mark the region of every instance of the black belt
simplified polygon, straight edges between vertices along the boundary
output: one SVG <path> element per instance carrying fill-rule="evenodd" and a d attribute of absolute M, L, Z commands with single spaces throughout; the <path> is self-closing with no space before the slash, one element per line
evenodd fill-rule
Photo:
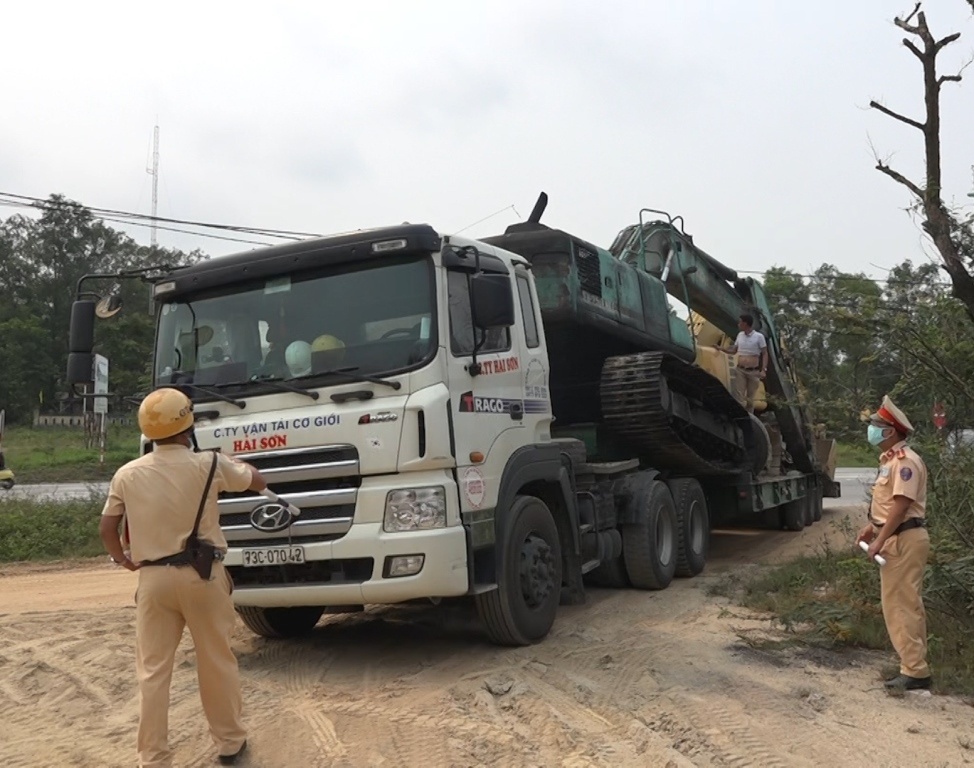
<path fill-rule="evenodd" d="M 749 371 L 756 371 L 760 370 L 760 367 L 748 367 L 738 366 L 737 368 L 738 370 Z"/>
<path fill-rule="evenodd" d="M 925 527 L 925 520 L 922 518 L 909 518 L 898 526 L 893 535 L 897 535 L 911 529 Z"/>
<path fill-rule="evenodd" d="M 924 518 L 911 518 L 906 520 L 897 527 L 891 535 L 897 535 L 909 530 L 917 528 L 925 527 L 926 523 Z M 870 521 L 874 527 L 880 528 L 883 526 L 877 523 L 870 518 Z"/>
<path fill-rule="evenodd" d="M 184 551 L 179 553 L 155 560 L 146 561 L 142 561 L 141 566 L 161 566 L 165 565 L 180 566 L 192 565 L 192 562 L 188 553 Z M 221 561 L 224 559 L 224 553 L 216 549 L 213 556 L 214 560 Z"/>

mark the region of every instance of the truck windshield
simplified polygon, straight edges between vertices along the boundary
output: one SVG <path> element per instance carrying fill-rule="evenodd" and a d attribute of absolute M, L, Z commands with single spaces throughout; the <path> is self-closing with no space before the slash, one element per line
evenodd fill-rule
<path fill-rule="evenodd" d="M 348 379 L 327 371 L 351 371 L 364 376 L 387 376 L 419 367 L 431 358 L 437 348 L 433 267 L 429 255 L 349 264 L 229 285 L 165 303 L 159 308 L 154 373 L 156 386 L 184 383 L 245 393 L 264 380 L 299 380 L 302 388 Z M 208 400 L 205 390 L 193 390 L 193 399 Z"/>

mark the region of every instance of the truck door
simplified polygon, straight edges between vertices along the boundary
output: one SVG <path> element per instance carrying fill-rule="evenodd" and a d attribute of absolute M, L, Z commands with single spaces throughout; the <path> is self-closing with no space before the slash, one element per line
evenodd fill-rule
<path fill-rule="evenodd" d="M 502 472 L 510 453 L 531 439 L 531 433 L 524 428 L 527 423 L 533 424 L 538 420 L 525 415 L 523 349 L 523 335 L 519 313 L 514 327 L 488 331 L 476 355 L 481 371 L 475 376 L 471 372 L 475 340 L 480 341 L 485 332 L 473 328 L 468 272 L 447 270 L 447 286 L 449 307 L 448 330 L 449 376 L 461 509 L 466 512 L 495 507 Z M 513 276 L 509 276 L 512 294 L 516 289 Z M 484 458 L 478 461 L 477 454 Z"/>

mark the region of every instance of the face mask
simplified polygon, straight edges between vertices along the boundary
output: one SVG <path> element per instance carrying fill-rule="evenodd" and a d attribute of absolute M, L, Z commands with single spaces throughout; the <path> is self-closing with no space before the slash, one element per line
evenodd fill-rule
<path fill-rule="evenodd" d="M 867 430 L 867 439 L 870 444 L 874 446 L 877 446 L 885 439 L 883 434 L 885 430 L 883 428 L 870 424 Z"/>

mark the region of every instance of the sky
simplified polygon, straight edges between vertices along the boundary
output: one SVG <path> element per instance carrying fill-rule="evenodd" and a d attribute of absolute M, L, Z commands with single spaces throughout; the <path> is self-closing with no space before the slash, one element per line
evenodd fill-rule
<path fill-rule="evenodd" d="M 543 221 L 605 247 L 647 207 L 682 216 L 697 245 L 744 274 L 780 265 L 805 274 L 825 263 L 880 278 L 897 263 L 932 259 L 932 249 L 908 214 L 909 192 L 875 170 L 876 154 L 916 181 L 923 181 L 921 133 L 867 108 L 870 99 L 922 119 L 922 72 L 891 19 L 912 9 L 912 0 L 735 0 L 597 0 L 349 2 L 95 2 L 16 3 L 5 8 L 0 133 L 0 192 L 43 197 L 57 192 L 88 206 L 150 213 L 153 128 L 159 126 L 158 214 L 164 217 L 325 234 L 413 221 L 473 237 L 493 235 L 527 216 L 542 189 L 550 198 Z M 974 66 L 963 83 L 944 85 L 942 110 L 945 196 L 949 202 L 973 203 Z M 941 73 L 953 73 L 974 53 L 974 22 L 966 0 L 929 0 L 922 5 L 937 38 L 959 30 L 963 36 L 940 54 Z M 160 230 L 158 244 L 220 256 L 254 246 Z M 142 244 L 150 241 L 147 227 L 125 228 Z M 0 218 L 19 212 L 0 206 Z"/>

